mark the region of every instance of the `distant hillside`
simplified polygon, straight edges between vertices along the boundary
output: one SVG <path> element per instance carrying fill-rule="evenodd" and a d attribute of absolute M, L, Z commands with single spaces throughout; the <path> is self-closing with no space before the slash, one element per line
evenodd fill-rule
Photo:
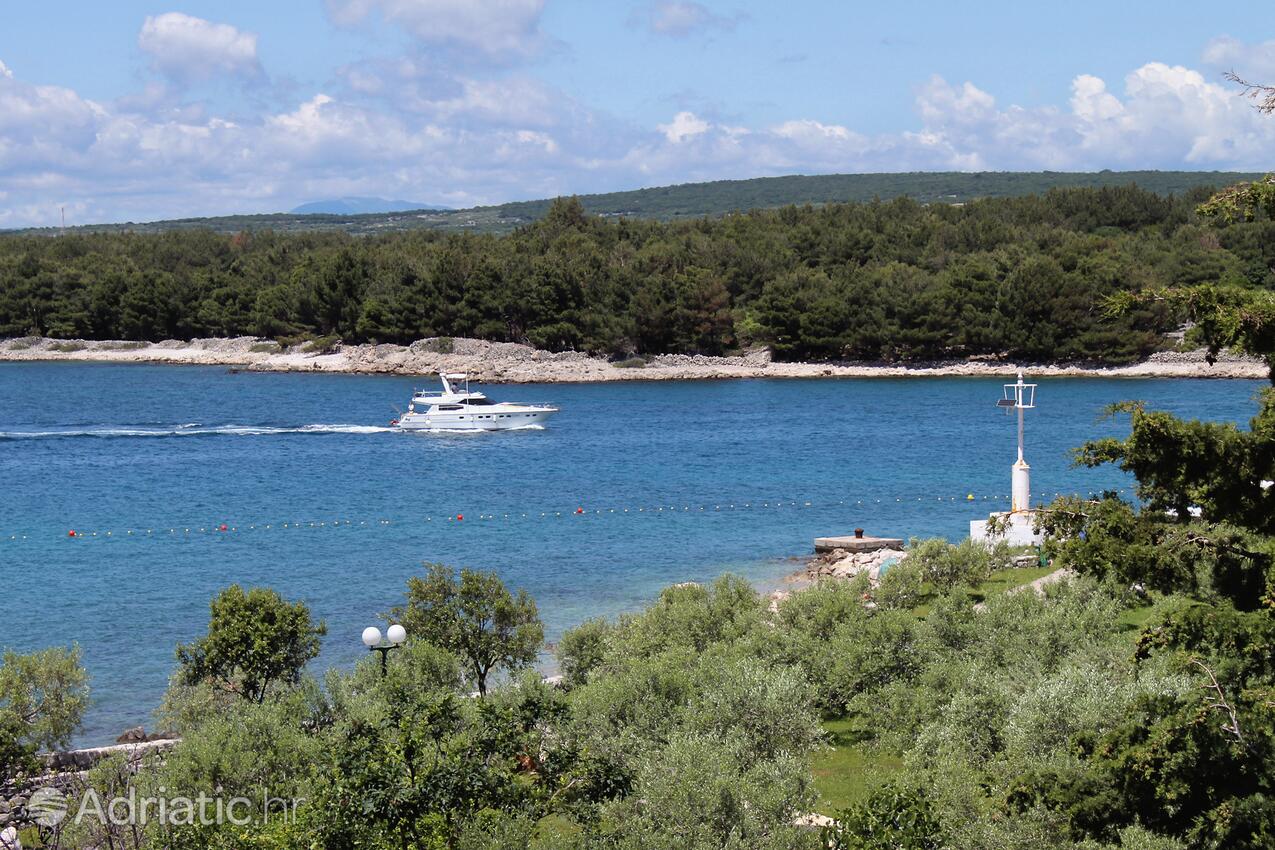
<path fill-rule="evenodd" d="M 706 182 L 579 196 L 587 212 L 606 217 L 626 216 L 667 220 L 718 216 L 751 209 L 888 199 L 907 196 L 924 203 L 963 203 L 978 199 L 1028 195 L 1062 187 L 1095 188 L 1133 184 L 1160 195 L 1177 195 L 1201 187 L 1219 187 L 1263 176 L 1255 173 L 1166 171 L 1095 172 L 928 172 L 789 176 Z M 221 232 L 267 229 L 290 231 L 342 230 L 361 235 L 427 228 L 447 231 L 506 232 L 540 218 L 552 201 L 548 199 L 458 210 L 433 210 L 426 208 L 393 212 L 244 215 L 74 227 L 77 232 L 152 232 L 205 228 Z M 56 234 L 57 228 L 41 228 L 18 232 Z"/>
<path fill-rule="evenodd" d="M 444 211 L 452 208 L 409 201 L 383 199 L 379 197 L 341 197 L 343 198 L 314 201 L 299 205 L 291 210 L 292 214 L 305 215 L 318 214 L 355 215 L 398 212 L 416 210 Z"/>

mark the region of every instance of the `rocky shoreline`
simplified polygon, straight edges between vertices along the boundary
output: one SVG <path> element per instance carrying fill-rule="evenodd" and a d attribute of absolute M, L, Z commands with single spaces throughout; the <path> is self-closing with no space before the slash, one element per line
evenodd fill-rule
<path fill-rule="evenodd" d="M 0 340 L 0 361 L 77 361 L 221 366 L 252 371 L 282 371 L 406 375 L 425 375 L 445 371 L 466 372 L 478 380 L 496 383 L 576 383 L 633 380 L 689 380 L 746 378 L 1009 376 L 1023 368 L 1035 377 L 1226 378 L 1262 379 L 1268 377 L 1267 365 L 1260 360 L 1225 353 L 1213 364 L 1207 363 L 1203 351 L 1160 352 L 1139 363 L 1114 368 L 1073 364 L 1034 364 L 979 360 L 910 364 L 773 362 L 767 349 L 759 349 L 742 356 L 665 355 L 618 364 L 579 352 L 548 352 L 523 345 L 458 338 L 430 338 L 407 345 L 336 345 L 320 349 L 309 343 L 284 349 L 275 342 L 248 337 L 159 342 L 62 340 L 28 337 Z"/>

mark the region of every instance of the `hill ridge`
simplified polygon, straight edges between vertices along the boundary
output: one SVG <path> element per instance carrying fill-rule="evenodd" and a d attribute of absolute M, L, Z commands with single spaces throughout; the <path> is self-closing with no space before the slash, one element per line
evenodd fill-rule
<path fill-rule="evenodd" d="M 1095 172 L 901 172 L 779 176 L 686 183 L 612 192 L 577 195 L 587 212 L 600 216 L 646 218 L 666 221 L 720 216 L 732 213 L 796 205 L 860 202 L 908 197 L 923 203 L 963 203 L 981 199 L 1039 194 L 1054 188 L 1101 188 L 1133 184 L 1160 195 L 1180 194 L 1204 187 L 1219 187 L 1262 177 L 1260 173 L 1205 171 L 1103 171 Z M 418 229 L 503 233 L 540 218 L 553 200 L 547 198 L 454 210 L 420 209 L 381 213 L 270 213 L 83 225 L 67 229 L 71 232 L 155 232 L 205 228 L 224 233 L 268 229 L 290 232 L 336 230 L 362 235 Z M 26 234 L 57 234 L 59 228 L 30 228 L 6 232 Z"/>

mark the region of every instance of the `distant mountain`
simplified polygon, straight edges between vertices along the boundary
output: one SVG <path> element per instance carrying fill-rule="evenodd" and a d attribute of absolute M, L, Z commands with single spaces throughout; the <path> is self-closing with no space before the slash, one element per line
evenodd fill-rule
<path fill-rule="evenodd" d="M 314 201 L 303 204 L 291 210 L 292 214 L 308 215 L 313 214 L 344 215 L 355 215 L 399 212 L 413 210 L 448 211 L 447 207 L 400 200 L 390 200 L 378 197 L 342 197 L 344 198 Z"/>

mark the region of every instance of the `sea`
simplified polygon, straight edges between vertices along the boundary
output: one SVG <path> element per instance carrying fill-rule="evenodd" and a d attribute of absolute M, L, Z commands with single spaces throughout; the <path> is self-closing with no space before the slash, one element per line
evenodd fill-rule
<path fill-rule="evenodd" d="M 997 407 L 1002 381 L 976 378 L 666 381 L 481 387 L 497 400 L 556 403 L 562 411 L 543 428 L 498 433 L 403 434 L 388 425 L 416 388 L 432 388 L 430 378 L 232 371 L 226 368 L 78 363 L 8 363 L 0 368 L 0 647 L 21 651 L 77 643 L 90 676 L 91 703 L 77 744 L 108 744 L 126 728 L 151 722 L 175 666 L 175 646 L 205 633 L 212 596 L 230 584 L 273 587 L 289 599 L 303 600 L 329 629 L 313 670 L 354 664 L 364 653 L 359 633 L 403 598 L 406 580 L 431 562 L 492 570 L 536 599 L 550 642 L 585 619 L 639 610 L 669 584 L 737 573 L 766 591 L 800 568 L 816 536 L 850 534 L 856 527 L 879 536 L 963 538 L 971 521 L 1008 506 L 1017 422 Z M 1077 468 L 1072 450 L 1090 438 L 1127 434 L 1127 418 L 1103 418 L 1106 406 L 1130 398 L 1189 417 L 1247 423 L 1265 381 L 1055 378 L 1039 380 L 1035 408 L 1026 412 L 1026 447 L 1035 500 L 1131 488 L 1129 476 L 1114 467 Z"/>

